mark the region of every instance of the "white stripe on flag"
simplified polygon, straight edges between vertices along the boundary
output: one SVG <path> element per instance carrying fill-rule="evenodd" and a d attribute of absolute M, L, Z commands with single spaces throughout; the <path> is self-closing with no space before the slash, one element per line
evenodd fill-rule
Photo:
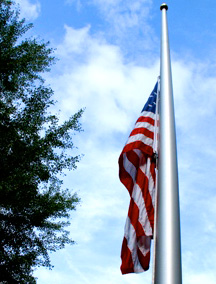
<path fill-rule="evenodd" d="M 138 141 L 145 142 L 145 144 L 152 147 L 153 145 L 153 139 L 150 138 L 145 136 L 146 135 L 140 134 L 135 134 L 137 135 L 130 136 L 127 142 L 127 144 Z"/>
<path fill-rule="evenodd" d="M 137 248 L 136 233 L 134 228 L 130 221 L 129 217 L 127 217 L 125 227 L 125 236 L 127 240 L 127 245 L 131 253 L 132 258 L 134 266 L 134 272 L 138 273 L 139 272 L 143 272 L 144 270 L 140 264 L 137 253 Z"/>
<path fill-rule="evenodd" d="M 146 209 L 144 200 L 142 194 L 142 192 L 138 184 L 135 184 L 133 189 L 132 196 L 133 199 L 139 209 L 139 217 L 138 219 L 139 221 L 142 225 L 144 231 L 147 236 L 153 235 L 152 234 L 152 230 L 148 217 Z"/>

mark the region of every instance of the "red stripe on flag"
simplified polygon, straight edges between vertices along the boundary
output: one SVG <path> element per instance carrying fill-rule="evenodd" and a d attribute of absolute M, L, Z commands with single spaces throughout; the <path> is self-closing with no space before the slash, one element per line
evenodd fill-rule
<path fill-rule="evenodd" d="M 137 205 L 131 197 L 131 199 L 129 207 L 128 216 L 130 220 L 130 221 L 134 228 L 136 233 L 137 238 L 141 236 L 145 235 L 143 228 L 140 222 L 139 221 L 139 209 Z"/>
<path fill-rule="evenodd" d="M 145 128 L 141 127 L 140 128 L 136 128 L 131 132 L 130 137 L 133 136 L 137 134 L 142 134 L 147 137 L 153 139 L 154 139 L 154 133 L 151 131 Z"/>
<path fill-rule="evenodd" d="M 147 176 L 143 173 L 141 169 L 138 169 L 136 183 L 137 181 L 137 185 L 138 184 L 142 191 L 143 201 L 144 199 L 145 206 L 149 221 L 150 221 L 151 226 L 152 230 L 154 226 L 154 207 L 153 207 L 151 195 L 150 195 L 148 187 L 149 187 L 149 181 Z"/>
<path fill-rule="evenodd" d="M 121 254 L 122 263 L 120 268 L 122 273 L 122 274 L 133 273 L 134 271 L 134 266 L 130 249 L 129 250 L 127 240 L 124 236 L 122 247 Z"/>
<path fill-rule="evenodd" d="M 140 158 L 139 157 L 137 153 L 133 151 L 129 151 L 131 152 L 126 152 L 127 159 L 133 164 L 136 169 L 136 171 L 139 167 Z"/>
<path fill-rule="evenodd" d="M 140 116 L 137 121 L 136 123 L 141 122 L 147 122 L 153 126 L 154 126 L 155 122 L 156 121 L 152 118 L 147 116 L 146 117 L 144 116 Z"/>
<path fill-rule="evenodd" d="M 142 152 L 148 154 L 146 155 L 152 156 L 153 154 L 153 150 L 152 146 L 147 145 L 141 141 L 136 141 L 125 145 L 124 150 L 123 148 L 123 153 L 128 152 L 132 150 L 137 149 L 141 150 Z"/>
<path fill-rule="evenodd" d="M 149 252 L 144 256 L 140 250 L 141 249 L 137 248 L 137 254 L 141 265 L 145 271 L 149 269 L 150 257 L 150 252 Z"/>
<path fill-rule="evenodd" d="M 130 175 L 125 169 L 123 165 L 123 154 L 122 154 L 119 159 L 119 177 L 121 181 L 127 189 L 130 195 L 132 194 L 134 184 L 133 180 Z"/>
<path fill-rule="evenodd" d="M 150 167 L 150 172 L 154 182 L 154 186 L 156 182 L 156 174 L 155 170 L 156 166 L 156 162 L 154 161 L 152 161 Z"/>

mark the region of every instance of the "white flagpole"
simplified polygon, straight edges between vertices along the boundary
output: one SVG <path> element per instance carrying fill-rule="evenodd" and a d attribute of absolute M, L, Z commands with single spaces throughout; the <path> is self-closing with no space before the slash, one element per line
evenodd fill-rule
<path fill-rule="evenodd" d="M 167 19 L 167 11 L 168 7 L 165 3 L 160 6 L 162 13 L 161 46 L 160 87 L 159 114 L 160 118 L 159 137 L 158 184 L 156 216 L 156 236 L 154 236 L 156 248 L 155 253 L 155 263 L 153 280 L 155 284 L 182 284 L 181 253 L 180 228 L 179 196 L 178 187 L 178 173 L 177 162 L 176 139 L 175 127 L 174 108 L 171 69 L 168 32 Z"/>

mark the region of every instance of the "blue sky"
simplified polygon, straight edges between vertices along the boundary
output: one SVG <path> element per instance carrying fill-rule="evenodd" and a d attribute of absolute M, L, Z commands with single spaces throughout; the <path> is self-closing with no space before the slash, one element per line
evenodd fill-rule
<path fill-rule="evenodd" d="M 38 36 L 46 41 L 50 41 L 58 60 L 49 74 L 44 74 L 46 81 L 55 90 L 54 98 L 58 100 L 54 111 L 61 109 L 61 120 L 66 119 L 82 107 L 86 108 L 82 120 L 83 132 L 74 137 L 74 141 L 78 148 L 77 152 L 85 154 L 74 172 L 68 172 L 64 181 L 65 186 L 71 188 L 78 193 L 82 201 L 76 212 L 72 213 L 70 231 L 77 244 L 50 255 L 55 268 L 51 270 L 40 268 L 34 273 L 38 278 L 38 284 L 81 284 L 105 284 L 116 283 L 120 284 L 151 283 L 151 270 L 138 275 L 133 274 L 122 276 L 119 269 L 121 244 L 129 202 L 128 193 L 118 179 L 118 157 L 137 118 L 154 85 L 159 74 L 161 13 L 159 8 L 162 1 L 144 0 L 29 0 L 17 0 L 20 4 L 22 16 L 35 25 L 28 35 Z M 183 284 L 216 283 L 216 231 L 215 156 L 216 126 L 215 122 L 216 112 L 216 25 L 215 16 L 216 6 L 215 1 L 184 1 L 166 1 L 169 7 L 168 14 L 177 134 L 181 219 Z"/>

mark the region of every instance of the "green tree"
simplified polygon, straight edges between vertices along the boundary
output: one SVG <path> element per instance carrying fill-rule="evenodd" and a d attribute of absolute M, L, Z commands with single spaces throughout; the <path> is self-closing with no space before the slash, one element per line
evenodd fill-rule
<path fill-rule="evenodd" d="M 74 147 L 71 135 L 82 130 L 79 121 L 83 111 L 79 111 L 65 122 L 60 125 L 58 115 L 49 114 L 49 107 L 55 103 L 52 99 L 53 90 L 46 86 L 41 74 L 49 69 L 54 62 L 53 51 L 48 44 L 33 38 L 24 39 L 24 34 L 33 26 L 19 19 L 19 11 L 12 1 L 0 0 L 0 152 L 0 279 L 0 283 L 37 283 L 32 273 L 37 266 L 52 267 L 48 253 L 62 248 L 67 244 L 73 243 L 65 226 L 69 224 L 70 211 L 75 209 L 79 200 L 78 196 L 63 188 L 61 175 L 64 169 L 75 169 L 80 157 L 71 155 L 71 151 Z"/>

